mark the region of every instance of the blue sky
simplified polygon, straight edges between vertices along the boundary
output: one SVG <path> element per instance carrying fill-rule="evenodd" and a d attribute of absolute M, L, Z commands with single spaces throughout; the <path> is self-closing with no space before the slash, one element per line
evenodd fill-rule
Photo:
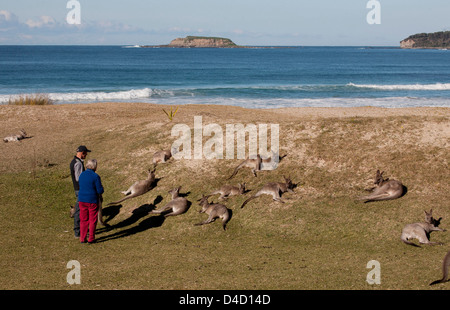
<path fill-rule="evenodd" d="M 343 45 L 399 46 L 399 41 L 412 34 L 423 32 L 432 32 L 450 30 L 450 0 L 378 0 L 381 4 L 381 24 L 369 25 L 365 19 L 370 10 L 365 7 L 369 0 L 194 0 L 119 0 L 78 0 L 81 5 L 81 26 L 69 25 L 66 21 L 66 17 L 70 10 L 66 8 L 67 0 L 0 0 L 0 44 L 101 44 L 123 45 L 146 44 L 168 44 L 173 38 L 191 35 L 214 36 L 228 37 L 238 44 L 247 45 Z"/>

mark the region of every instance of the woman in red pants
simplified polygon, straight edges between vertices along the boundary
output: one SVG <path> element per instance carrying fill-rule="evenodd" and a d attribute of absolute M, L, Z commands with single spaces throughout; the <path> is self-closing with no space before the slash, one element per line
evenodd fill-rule
<path fill-rule="evenodd" d="M 94 159 L 86 161 L 86 170 L 82 172 L 79 178 L 79 196 L 80 222 L 80 242 L 83 243 L 87 242 L 91 243 L 95 242 L 95 231 L 98 219 L 99 205 L 99 201 L 102 197 L 104 190 L 102 185 L 100 176 L 95 172 L 97 168 L 97 161 Z M 87 240 L 88 230 L 89 232 L 89 237 Z"/>

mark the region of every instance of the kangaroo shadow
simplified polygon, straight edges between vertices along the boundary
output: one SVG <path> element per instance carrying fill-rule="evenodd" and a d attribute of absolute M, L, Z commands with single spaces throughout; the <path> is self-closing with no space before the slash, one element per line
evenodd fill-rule
<path fill-rule="evenodd" d="M 165 220 L 164 216 L 158 215 L 160 216 L 152 216 L 142 221 L 136 226 L 134 226 L 125 230 L 120 231 L 110 235 L 98 238 L 96 241 L 99 242 L 103 242 L 116 239 L 125 237 L 139 233 L 147 230 L 151 228 L 159 227 L 163 224 Z"/>
<path fill-rule="evenodd" d="M 129 226 L 135 223 L 142 218 L 148 215 L 151 211 L 155 209 L 157 204 L 159 204 L 163 199 L 162 195 L 158 195 L 152 204 L 145 204 L 137 208 L 132 211 L 132 215 L 126 219 L 116 224 L 103 227 L 97 230 L 98 233 L 108 232 L 109 231 Z M 116 206 L 111 206 L 103 210 L 103 215 L 107 216 L 110 211 L 113 216 L 104 221 L 107 223 L 120 212 L 121 205 L 114 205 Z M 100 237 L 97 241 L 101 239 Z"/>

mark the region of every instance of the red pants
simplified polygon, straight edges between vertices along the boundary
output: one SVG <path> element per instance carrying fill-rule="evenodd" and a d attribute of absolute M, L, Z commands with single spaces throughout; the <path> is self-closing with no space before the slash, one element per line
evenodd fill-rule
<path fill-rule="evenodd" d="M 89 229 L 89 237 L 88 242 L 93 242 L 95 239 L 95 231 L 98 220 L 98 213 L 99 209 L 97 204 L 81 202 L 80 200 L 79 204 L 80 214 L 79 213 L 80 219 L 80 241 L 85 243 L 87 235 Z"/>

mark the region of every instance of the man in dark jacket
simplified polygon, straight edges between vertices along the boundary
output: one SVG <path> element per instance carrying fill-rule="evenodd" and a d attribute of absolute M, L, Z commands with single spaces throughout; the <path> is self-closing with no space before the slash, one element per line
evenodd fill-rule
<path fill-rule="evenodd" d="M 79 177 L 83 171 L 85 171 L 84 163 L 84 159 L 86 158 L 88 152 L 92 152 L 85 147 L 87 146 L 81 145 L 76 149 L 76 154 L 70 164 L 70 168 L 73 185 L 74 187 L 75 195 L 77 199 L 75 206 L 75 213 L 73 214 L 74 220 L 74 231 L 75 237 L 79 238 L 80 234 L 80 229 L 79 206 L 78 196 L 79 190 Z"/>

